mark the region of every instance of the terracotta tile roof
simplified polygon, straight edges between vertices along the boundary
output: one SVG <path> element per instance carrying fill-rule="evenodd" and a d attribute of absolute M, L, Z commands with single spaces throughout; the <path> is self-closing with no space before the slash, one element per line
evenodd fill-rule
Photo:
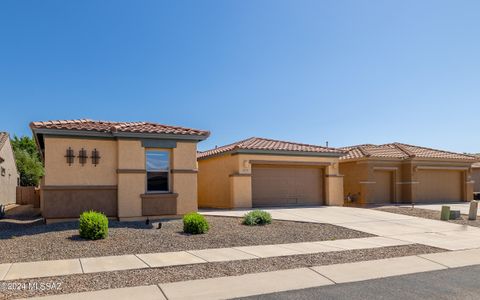
<path fill-rule="evenodd" d="M 346 147 L 340 148 L 349 152 L 348 154 L 342 157 L 341 160 L 352 160 L 371 157 L 374 158 L 399 159 L 417 158 L 446 159 L 469 160 L 477 160 L 474 156 L 429 148 L 399 143 L 389 143 L 391 144 L 375 145 L 369 144 Z"/>
<path fill-rule="evenodd" d="M 9 137 L 8 133 L 4 132 L 0 132 L 0 148 L 1 150 L 8 139 Z"/>
<path fill-rule="evenodd" d="M 165 125 L 148 122 L 122 122 L 98 121 L 87 119 L 82 119 L 78 120 L 61 120 L 41 122 L 32 122 L 29 126 L 33 129 L 47 129 L 66 130 L 89 131 L 109 133 L 121 132 L 136 133 L 167 134 L 180 135 L 188 135 L 209 136 L 209 131 L 200 130 L 182 127 Z"/>
<path fill-rule="evenodd" d="M 240 149 L 243 150 L 259 150 L 282 151 L 301 152 L 324 153 L 340 154 L 345 153 L 345 151 L 334 148 L 298 143 L 283 141 L 269 139 L 263 138 L 254 137 L 247 139 L 223 146 L 213 149 L 198 153 L 198 158 L 203 158 L 215 155 Z"/>

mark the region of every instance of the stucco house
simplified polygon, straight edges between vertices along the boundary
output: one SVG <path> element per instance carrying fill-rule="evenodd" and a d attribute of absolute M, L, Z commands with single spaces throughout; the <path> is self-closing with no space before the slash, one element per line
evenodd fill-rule
<path fill-rule="evenodd" d="M 0 132 L 0 205 L 4 205 L 14 203 L 16 202 L 16 188 L 18 184 L 19 177 L 17 169 L 14 155 L 8 132 Z"/>
<path fill-rule="evenodd" d="M 345 155 L 344 151 L 332 148 L 253 137 L 248 139 L 199 153 L 198 158 L 199 179 L 198 183 L 199 207 L 210 208 L 244 208 L 268 206 L 312 205 L 343 205 L 343 178 L 339 172 L 339 157 Z"/>
<path fill-rule="evenodd" d="M 477 160 L 473 156 L 434 149 L 399 143 L 390 143 L 392 144 L 376 145 L 368 144 L 341 148 L 349 152 L 340 159 L 340 173 L 344 175 L 344 192 L 347 203 L 351 202 L 355 205 L 393 203 L 417 203 L 440 202 L 469 201 L 473 199 L 473 193 L 472 164 Z"/>
<path fill-rule="evenodd" d="M 77 218 L 81 212 L 91 209 L 103 212 L 108 216 L 124 220 L 138 220 L 160 216 L 180 215 L 197 210 L 197 165 L 196 161 L 197 143 L 205 139 L 210 135 L 207 131 L 147 122 L 114 122 L 83 119 L 76 120 L 33 122 L 30 125 L 45 165 L 45 174 L 41 183 L 41 209 L 43 217 L 49 220 L 54 219 Z"/>
<path fill-rule="evenodd" d="M 474 192 L 476 193 L 480 193 L 480 162 L 479 162 L 472 164 L 472 179 L 474 182 Z M 480 159 L 478 156 L 477 159 Z"/>

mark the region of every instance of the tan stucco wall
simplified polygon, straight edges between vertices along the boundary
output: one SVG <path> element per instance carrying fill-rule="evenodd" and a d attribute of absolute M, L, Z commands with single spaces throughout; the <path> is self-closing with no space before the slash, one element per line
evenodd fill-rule
<path fill-rule="evenodd" d="M 142 218 L 142 194 L 146 193 L 146 169 L 145 152 L 151 149 L 169 151 L 171 159 L 171 168 L 174 173 L 170 173 L 170 192 L 178 194 L 177 201 L 177 213 L 182 214 L 197 210 L 197 205 L 196 142 L 177 142 L 176 148 L 171 149 L 153 148 L 143 148 L 141 140 L 131 139 L 108 140 L 104 139 L 71 138 L 45 137 L 45 162 L 46 172 L 43 184 L 49 186 L 67 185 L 78 186 L 85 185 L 118 186 L 118 217 L 125 219 L 132 218 Z M 77 157 L 71 167 L 66 163 L 65 154 L 67 147 L 73 148 L 76 156 L 82 147 L 87 150 L 89 156 L 95 147 L 100 153 L 100 163 L 95 167 L 89 158 L 84 166 L 80 165 Z M 176 170 L 184 171 L 176 174 Z"/>
<path fill-rule="evenodd" d="M 240 208 L 248 208 L 252 207 L 252 186 L 251 177 L 249 176 L 235 175 L 237 176 L 230 176 L 230 193 L 231 207 Z"/>
<path fill-rule="evenodd" d="M 45 137 L 45 179 L 44 184 L 48 186 L 53 185 L 117 185 L 117 176 L 116 172 L 117 166 L 117 146 L 115 140 L 90 139 L 82 138 L 70 138 L 49 137 Z M 101 157 L 100 162 L 97 166 L 93 165 L 90 157 L 83 166 L 79 163 L 78 154 L 82 147 L 86 150 L 89 158 L 91 155 L 91 151 L 96 148 L 99 152 Z M 74 162 L 70 167 L 65 160 L 66 151 L 69 147 L 73 148 L 75 156 Z"/>
<path fill-rule="evenodd" d="M 347 163 L 340 163 L 339 166 L 340 172 L 344 177 L 344 197 L 350 196 L 351 198 L 361 202 L 364 194 L 362 182 L 366 182 L 368 179 L 368 168 L 364 165 L 357 164 L 356 162 L 349 162 Z"/>
<path fill-rule="evenodd" d="M 4 145 L 0 151 L 0 156 L 5 160 L 0 164 L 0 168 L 5 168 L 5 176 L 0 176 L 0 204 L 8 204 L 16 202 L 16 189 L 18 181 L 18 175 L 13 152 L 10 141 L 8 138 Z"/>
<path fill-rule="evenodd" d="M 271 155 L 243 154 L 231 155 L 232 154 L 228 154 L 199 160 L 199 207 L 205 207 L 228 208 L 252 207 L 251 172 L 252 165 L 250 161 L 265 161 L 270 162 L 274 161 L 283 162 L 310 163 L 331 163 L 331 165 L 325 167 L 325 174 L 330 175 L 325 177 L 325 201 L 327 205 L 343 205 L 343 177 L 339 173 L 338 158 L 328 157 L 293 156 Z"/>
<path fill-rule="evenodd" d="M 178 193 L 177 204 L 177 214 L 184 214 L 198 210 L 197 193 L 198 190 L 197 185 L 197 173 L 182 173 L 176 171 L 189 171 L 196 172 L 197 168 L 197 161 L 196 157 L 197 153 L 197 144 L 192 142 L 177 142 L 177 147 L 173 149 L 172 156 L 172 168 L 174 172 L 171 176 L 173 187 L 173 192 Z"/>
<path fill-rule="evenodd" d="M 191 170 L 197 168 L 197 161 L 196 157 L 197 153 L 197 144 L 192 142 L 177 142 L 177 147 L 173 149 L 173 163 L 172 168 L 179 170 Z"/>
<path fill-rule="evenodd" d="M 193 173 L 174 173 L 172 177 L 173 177 L 173 192 L 178 194 L 177 203 L 177 214 L 183 215 L 190 212 L 194 212 L 198 210 L 197 197 L 197 174 Z"/>
<path fill-rule="evenodd" d="M 447 161 L 417 160 L 399 161 L 389 161 L 369 159 L 367 160 L 340 162 L 340 171 L 344 176 L 344 192 L 345 196 L 349 193 L 358 196 L 358 200 L 351 204 L 365 204 L 374 203 L 373 198 L 375 191 L 375 170 L 384 170 L 392 172 L 393 177 L 392 184 L 393 190 L 392 203 L 409 203 L 417 201 L 419 184 L 418 173 L 422 167 L 432 167 L 447 170 L 454 168 L 463 168 L 464 170 L 457 172 L 463 172 L 463 179 L 461 183 L 461 188 L 463 192 L 462 201 L 470 201 L 473 193 L 473 185 L 468 178 L 470 177 L 470 171 L 468 170 L 470 163 Z M 438 185 L 445 184 L 439 180 Z"/>
<path fill-rule="evenodd" d="M 146 178 L 145 174 L 118 174 L 118 214 L 120 218 L 137 217 L 142 217 L 142 204 L 140 195 L 145 193 L 145 188 Z"/>
<path fill-rule="evenodd" d="M 198 203 L 199 207 L 208 208 L 228 208 L 232 207 L 231 200 L 230 179 L 230 175 L 238 172 L 238 156 L 223 155 L 218 157 L 213 157 L 207 160 L 198 160 Z"/>
<path fill-rule="evenodd" d="M 380 171 L 385 172 L 390 172 L 392 176 L 391 187 L 392 185 L 391 202 L 394 203 L 401 202 L 403 190 L 404 186 L 408 186 L 410 183 L 403 180 L 404 177 L 402 164 L 397 161 L 390 161 L 360 160 L 362 161 L 350 162 L 340 162 L 340 171 L 344 176 L 344 194 L 346 198 L 349 193 L 355 200 L 352 204 L 366 204 L 375 203 L 375 185 L 377 184 L 375 178 L 376 172 Z"/>
<path fill-rule="evenodd" d="M 137 140 L 118 140 L 118 169 L 145 169 L 145 148 L 142 147 L 141 141 Z"/>
<path fill-rule="evenodd" d="M 480 168 L 473 168 L 472 171 L 472 179 L 475 183 L 473 188 L 474 192 L 479 193 L 480 193 Z"/>

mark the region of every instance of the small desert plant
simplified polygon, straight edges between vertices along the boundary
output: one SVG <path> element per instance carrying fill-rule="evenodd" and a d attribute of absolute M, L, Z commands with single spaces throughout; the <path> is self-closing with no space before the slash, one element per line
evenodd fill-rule
<path fill-rule="evenodd" d="M 102 213 L 97 212 L 93 211 L 84 212 L 80 215 L 79 226 L 79 233 L 82 238 L 94 240 L 107 238 L 108 234 L 108 218 Z"/>
<path fill-rule="evenodd" d="M 244 215 L 243 224 L 251 226 L 256 225 L 263 225 L 270 224 L 272 220 L 270 213 L 260 210 L 254 210 Z"/>
<path fill-rule="evenodd" d="M 209 229 L 209 225 L 205 218 L 201 215 L 195 212 L 187 214 L 183 217 L 183 230 L 185 233 L 194 234 L 201 234 L 206 233 Z"/>

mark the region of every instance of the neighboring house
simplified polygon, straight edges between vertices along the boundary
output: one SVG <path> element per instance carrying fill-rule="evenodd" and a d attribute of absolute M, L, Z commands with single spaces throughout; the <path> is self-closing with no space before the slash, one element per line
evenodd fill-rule
<path fill-rule="evenodd" d="M 476 160 L 473 156 L 422 147 L 398 143 L 375 145 L 370 144 L 341 148 L 348 151 L 347 155 L 340 159 L 340 173 L 344 175 L 344 189 L 345 197 L 356 204 L 411 203 L 445 202 L 458 201 L 470 201 L 473 197 L 473 185 L 471 167 Z"/>
<path fill-rule="evenodd" d="M 311 205 L 343 205 L 343 179 L 339 172 L 339 157 L 345 153 L 341 150 L 318 146 L 273 140 L 261 138 L 251 138 L 204 152 L 198 153 L 199 181 L 199 207 L 220 208 L 244 208 L 268 206 Z"/>
<path fill-rule="evenodd" d="M 18 184 L 19 175 L 17 169 L 14 155 L 12 147 L 8 133 L 4 132 L 0 132 L 0 205 L 16 203 L 16 188 Z"/>
<path fill-rule="evenodd" d="M 196 157 L 197 142 L 206 139 L 209 135 L 208 131 L 144 122 L 113 122 L 86 120 L 34 122 L 30 124 L 45 165 L 45 174 L 41 184 L 41 206 L 42 214 L 46 219 L 77 218 L 83 211 L 91 209 L 103 212 L 110 217 L 116 217 L 122 220 L 139 220 L 155 216 L 180 215 L 197 210 L 197 168 Z"/>
<path fill-rule="evenodd" d="M 475 162 L 472 166 L 472 179 L 474 182 L 474 192 L 476 193 L 480 193 L 480 162 L 476 163 Z M 477 159 L 480 159 L 480 157 L 477 157 Z"/>

